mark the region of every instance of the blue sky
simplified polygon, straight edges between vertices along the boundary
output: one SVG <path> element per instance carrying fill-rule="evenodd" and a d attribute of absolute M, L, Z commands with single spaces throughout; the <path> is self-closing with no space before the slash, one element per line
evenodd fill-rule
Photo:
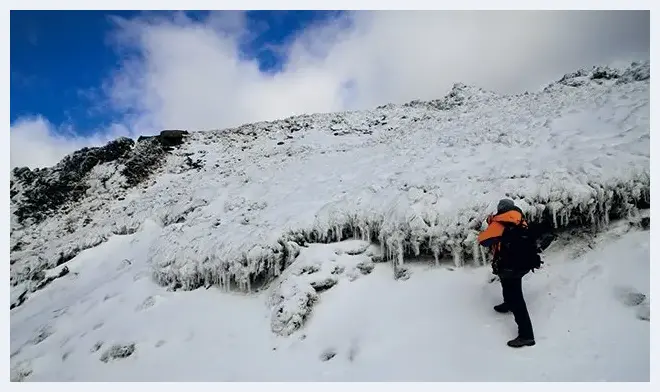
<path fill-rule="evenodd" d="M 10 98 L 10 114 L 12 123 L 22 117 L 40 114 L 55 124 L 66 124 L 75 128 L 78 134 L 84 135 L 115 120 L 117 114 L 106 110 L 94 110 L 97 90 L 104 80 L 120 61 L 120 56 L 108 40 L 116 28 L 110 17 L 114 15 L 129 19 L 138 16 L 140 11 L 11 11 L 10 26 L 10 59 L 11 75 Z M 270 50 L 271 45 L 278 46 L 286 42 L 292 35 L 310 25 L 339 16 L 342 12 L 318 11 L 252 11 L 246 13 L 248 29 L 255 34 L 250 40 L 240 46 L 240 57 L 258 60 L 261 72 L 277 72 L 286 59 L 283 52 Z M 208 12 L 192 11 L 186 13 L 192 20 L 201 20 L 208 16 Z M 167 12 L 151 12 L 157 15 L 167 15 Z"/>
<path fill-rule="evenodd" d="M 624 66 L 631 61 L 650 58 L 650 20 L 648 11 L 499 11 L 390 11 L 334 12 L 265 11 L 261 12 L 168 12 L 10 11 L 10 116 L 11 166 L 44 167 L 54 165 L 67 154 L 83 147 L 101 145 L 120 136 L 152 135 L 167 127 L 197 131 L 226 128 L 259 121 L 274 120 L 300 114 L 366 109 L 385 104 L 442 98 L 457 81 L 506 94 L 539 90 L 552 81 L 579 68 L 600 65 Z"/>

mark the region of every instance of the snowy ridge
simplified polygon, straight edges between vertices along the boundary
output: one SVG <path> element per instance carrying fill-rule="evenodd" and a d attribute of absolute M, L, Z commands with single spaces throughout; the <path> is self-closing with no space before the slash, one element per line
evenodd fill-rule
<path fill-rule="evenodd" d="M 36 224 L 22 225 L 12 219 L 11 279 L 17 293 L 36 285 L 35 272 L 56 266 L 115 235 L 136 232 L 147 219 L 157 222 L 162 230 L 147 253 L 155 278 L 160 284 L 189 289 L 211 284 L 251 291 L 273 280 L 294 260 L 297 247 L 308 242 L 332 242 L 354 237 L 370 242 L 378 241 L 387 260 L 394 260 L 395 274 L 402 266 L 404 254 L 431 254 L 437 259 L 452 258 L 457 266 L 486 262 L 475 241 L 477 231 L 500 197 L 507 195 L 515 200 L 534 222 L 551 222 L 554 226 L 606 224 L 610 218 L 634 214 L 638 206 L 648 205 L 650 184 L 649 69 L 648 62 L 603 74 L 599 69 L 571 74 L 540 92 L 506 97 L 458 84 L 446 98 L 423 105 L 388 106 L 369 111 L 304 115 L 279 121 L 250 124 L 224 131 L 192 132 L 182 145 L 168 153 L 148 179 L 136 186 L 104 190 L 112 183 L 126 183 L 118 162 L 98 163 L 85 177 L 89 184 L 105 183 L 88 188 L 85 198 Z M 13 185 L 12 211 L 22 198 L 20 181 Z"/>

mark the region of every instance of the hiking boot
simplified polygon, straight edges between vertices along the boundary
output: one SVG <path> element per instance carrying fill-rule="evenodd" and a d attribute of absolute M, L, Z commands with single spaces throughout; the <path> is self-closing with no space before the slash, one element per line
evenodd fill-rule
<path fill-rule="evenodd" d="M 534 346 L 536 341 L 532 338 L 521 338 L 520 336 L 516 338 L 507 342 L 507 346 L 517 348 L 525 346 Z"/>
<path fill-rule="evenodd" d="M 511 310 L 508 307 L 506 303 L 504 303 L 494 306 L 494 310 L 499 313 L 507 313 Z"/>

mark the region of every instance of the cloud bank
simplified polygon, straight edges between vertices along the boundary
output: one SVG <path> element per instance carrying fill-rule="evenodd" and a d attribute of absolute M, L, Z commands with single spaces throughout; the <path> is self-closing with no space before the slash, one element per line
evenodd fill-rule
<path fill-rule="evenodd" d="M 415 99 L 441 98 L 458 81 L 503 93 L 534 91 L 569 71 L 598 64 L 621 64 L 650 57 L 650 20 L 648 11 L 357 11 L 317 24 L 298 32 L 282 45 L 266 48 L 283 54 L 286 59 L 279 72 L 261 72 L 257 61 L 243 55 L 242 49 L 257 36 L 243 13 L 212 12 L 206 19 L 194 21 L 181 13 L 167 18 L 144 15 L 134 19 L 114 19 L 116 28 L 108 39 L 122 59 L 120 66 L 98 87 L 102 92 L 99 105 L 118 114 L 121 121 L 88 137 L 75 137 L 76 130 L 67 130 L 39 116 L 22 119 L 11 125 L 11 165 L 35 167 L 53 165 L 66 154 L 83 146 L 99 145 L 120 135 L 133 136 L 157 132 L 164 128 L 182 128 L 192 130 L 222 129 L 250 122 L 282 118 L 297 114 L 372 108 L 387 103 L 403 103 Z"/>

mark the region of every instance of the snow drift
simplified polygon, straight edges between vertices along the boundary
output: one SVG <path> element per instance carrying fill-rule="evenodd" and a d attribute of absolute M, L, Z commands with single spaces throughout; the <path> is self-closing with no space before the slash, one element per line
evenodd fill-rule
<path fill-rule="evenodd" d="M 39 271 L 67 262 L 82 250 L 96 246 L 113 235 L 133 233 L 148 219 L 158 222 L 163 230 L 148 252 L 154 278 L 161 284 L 188 290 L 216 283 L 227 289 L 254 290 L 273 280 L 291 263 L 306 243 L 339 241 L 350 237 L 379 243 L 384 256 L 399 272 L 405 255 L 431 254 L 437 262 L 448 257 L 458 266 L 486 262 L 476 243 L 476 232 L 502 196 L 512 197 L 532 221 L 555 227 L 574 225 L 602 226 L 613 218 L 634 214 L 638 207 L 648 205 L 650 185 L 649 62 L 618 70 L 600 67 L 573 72 L 539 92 L 504 96 L 458 83 L 443 100 L 386 106 L 367 111 L 305 115 L 278 121 L 249 124 L 234 129 L 189 133 L 178 146 L 164 151 L 143 148 L 153 139 L 139 140 L 129 152 L 135 156 L 93 162 L 75 181 L 85 185 L 74 200 L 61 200 L 33 220 L 25 207 L 29 192 L 35 193 L 34 182 L 45 181 L 64 169 L 60 166 L 27 175 L 25 169 L 12 172 L 11 278 L 14 296 L 34 289 L 44 277 Z M 145 162 L 146 167 L 135 181 L 127 179 L 127 162 Z"/>

